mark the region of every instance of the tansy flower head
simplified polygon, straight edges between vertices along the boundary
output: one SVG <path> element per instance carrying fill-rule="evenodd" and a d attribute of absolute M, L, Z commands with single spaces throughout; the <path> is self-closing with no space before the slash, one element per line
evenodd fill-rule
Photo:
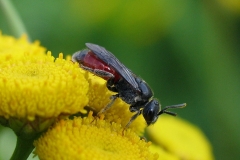
<path fill-rule="evenodd" d="M 144 159 L 149 159 L 149 160 L 158 158 L 158 154 L 153 154 L 149 151 L 149 147 L 150 143 L 140 139 L 133 131 L 127 130 L 123 136 L 122 131 L 123 129 L 119 123 L 110 123 L 102 119 L 96 121 L 89 113 L 89 116 L 84 118 L 83 119 L 79 117 L 72 120 L 62 120 L 59 122 L 51 129 L 34 143 L 36 147 L 35 153 L 39 156 L 40 159 L 70 159 L 68 160 L 77 159 L 85 160 L 94 159 L 102 160 L 111 159 L 119 160 L 126 159 L 133 159 L 139 160 Z"/>
<path fill-rule="evenodd" d="M 61 55 L 55 62 L 49 51 L 47 56 L 26 56 L 22 60 L 14 61 L 8 61 L 3 64 L 0 64 L 1 69 L 0 78 L 0 99 L 1 97 L 0 115 L 6 118 L 13 117 L 22 118 L 26 118 L 30 120 L 34 120 L 36 115 L 37 116 L 48 118 L 51 117 L 57 117 L 61 113 L 75 113 L 82 109 L 87 103 L 87 99 L 86 95 L 88 87 L 88 84 L 79 70 L 79 68 L 71 63 L 64 60 Z"/>
<path fill-rule="evenodd" d="M 196 127 L 185 121 L 175 117 L 165 116 L 161 116 L 161 117 L 154 125 L 147 128 L 146 131 L 147 137 L 152 141 L 155 146 L 153 146 L 153 150 L 157 152 L 156 148 L 158 148 L 159 152 L 158 152 L 160 156 L 164 154 L 169 160 L 169 156 L 170 157 L 174 159 L 183 159 L 187 160 L 198 159 L 210 160 L 214 159 L 212 154 L 212 150 L 210 144 L 207 140 L 206 138 L 200 130 Z M 164 150 L 160 149 L 164 147 Z"/>
<path fill-rule="evenodd" d="M 42 53 L 42 48 L 35 44 L 30 44 L 26 38 L 15 40 L 9 37 L 0 37 L 1 41 L 0 56 L 5 56 L 5 61 L 0 62 L 0 115 L 6 119 L 9 119 L 10 125 L 22 127 L 19 123 L 22 122 L 26 125 L 32 123 L 27 127 L 32 126 L 40 130 L 43 129 L 42 126 L 35 126 L 39 123 L 43 123 L 48 124 L 47 120 L 53 121 L 51 120 L 60 116 L 58 115 L 66 114 L 70 115 L 83 110 L 84 106 L 88 103 L 87 93 L 88 89 L 88 84 L 78 66 L 69 61 L 63 60 L 63 55 L 59 53 L 59 58 L 55 59 L 49 51 L 47 55 Z M 12 123 L 14 119 L 17 124 Z M 19 50 L 19 55 L 17 54 Z"/>

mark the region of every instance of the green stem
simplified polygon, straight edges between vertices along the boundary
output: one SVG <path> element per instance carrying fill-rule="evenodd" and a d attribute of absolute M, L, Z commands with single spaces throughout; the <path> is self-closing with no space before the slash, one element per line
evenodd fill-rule
<path fill-rule="evenodd" d="M 27 159 L 34 148 L 33 141 L 34 143 L 34 138 L 32 139 L 22 139 L 21 137 L 17 137 L 17 143 L 13 154 L 10 160 L 25 160 Z"/>
<path fill-rule="evenodd" d="M 20 17 L 12 4 L 10 0 L 0 0 L 0 8 L 3 8 L 1 9 L 5 15 L 10 27 L 11 27 L 12 31 L 14 35 L 14 36 L 19 37 L 23 34 L 27 34 L 28 35 L 24 25 Z"/>

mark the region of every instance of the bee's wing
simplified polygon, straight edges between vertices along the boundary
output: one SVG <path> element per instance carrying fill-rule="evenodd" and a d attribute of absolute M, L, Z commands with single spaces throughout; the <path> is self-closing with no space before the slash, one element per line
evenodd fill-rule
<path fill-rule="evenodd" d="M 95 44 L 90 43 L 86 43 L 87 48 L 89 48 L 96 56 L 107 64 L 112 67 L 135 89 L 140 91 L 140 90 L 137 83 L 135 79 L 135 75 L 119 61 L 111 52 L 105 49 L 105 48 Z"/>

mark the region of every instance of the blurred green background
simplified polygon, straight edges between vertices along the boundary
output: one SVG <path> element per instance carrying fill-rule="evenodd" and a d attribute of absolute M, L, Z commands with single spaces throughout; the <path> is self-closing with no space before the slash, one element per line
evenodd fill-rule
<path fill-rule="evenodd" d="M 149 1 L 141 0 L 128 1 L 124 0 L 90 0 L 86 1 L 68 0 L 57 1 L 49 0 L 36 1 L 28 0 L 11 0 L 23 21 L 32 40 L 40 40 L 41 44 L 56 55 L 60 52 L 71 54 L 85 47 L 84 42 L 91 42 L 105 47 L 116 55 L 118 59 L 134 72 L 148 82 L 154 91 L 156 97 L 160 99 L 163 106 L 185 102 L 189 105 L 185 109 L 177 110 L 179 116 L 200 127 L 211 142 L 216 159 L 240 159 L 240 69 L 240 0 L 153 0 Z M 0 159 L 7 159 L 11 154 L 14 147 L 15 136 L 8 130 L 0 128 Z M 3 34 L 15 35 L 8 24 L 8 20 L 0 10 L 0 28 Z"/>

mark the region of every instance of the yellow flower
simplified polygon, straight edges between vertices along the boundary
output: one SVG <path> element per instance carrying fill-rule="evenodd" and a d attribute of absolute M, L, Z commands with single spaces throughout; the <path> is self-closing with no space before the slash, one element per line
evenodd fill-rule
<path fill-rule="evenodd" d="M 26 132 L 30 132 L 29 127 L 42 131 L 45 126 L 38 126 L 39 123 L 47 124 L 51 124 L 53 120 L 61 115 L 69 115 L 78 112 L 84 108 L 88 102 L 87 92 L 88 90 L 88 83 L 85 78 L 78 65 L 74 64 L 70 61 L 63 59 L 63 54 L 59 54 L 59 58 L 55 59 L 49 51 L 46 55 L 44 52 L 44 48 L 40 47 L 38 43 L 30 44 L 25 36 L 17 40 L 11 37 L 0 35 L 0 92 L 0 116 L 8 120 L 9 125 L 14 126 L 15 133 L 20 129 L 26 129 Z M 21 128 L 24 124 L 25 128 Z"/>
<path fill-rule="evenodd" d="M 157 122 L 152 126 L 148 127 L 146 130 L 147 137 L 152 141 L 155 146 L 153 146 L 153 150 L 156 151 L 156 148 L 159 148 L 158 152 L 160 157 L 164 154 L 166 158 L 164 159 L 181 159 L 190 160 L 194 159 L 203 160 L 210 160 L 214 159 L 213 156 L 211 146 L 202 132 L 198 128 L 187 122 L 179 118 L 167 116 L 161 116 Z M 160 149 L 164 147 L 164 150 Z"/>
<path fill-rule="evenodd" d="M 89 90 L 88 94 L 89 98 L 89 105 L 96 113 L 98 112 L 107 105 L 110 101 L 110 97 L 111 95 L 115 95 L 116 93 L 109 91 L 107 87 L 106 86 L 106 80 L 104 80 L 88 72 L 87 71 L 86 76 L 86 77 L 89 83 Z M 129 104 L 127 104 L 119 98 L 113 103 L 113 104 L 110 109 L 105 112 L 104 113 L 105 119 L 111 122 L 113 122 L 120 123 L 124 128 L 130 119 L 135 113 L 131 113 L 129 110 Z M 129 127 L 130 128 L 135 132 L 141 135 L 144 131 L 147 125 L 142 115 L 141 114 L 138 118 L 133 121 Z"/>
<path fill-rule="evenodd" d="M 28 36 L 24 35 L 19 39 L 15 39 L 15 38 L 10 36 L 2 35 L 0 30 L 0 63 L 4 62 L 10 59 L 16 59 L 14 60 L 22 59 L 23 55 L 29 54 L 34 56 L 41 55 L 45 55 L 45 48 L 41 46 L 40 47 L 40 43 L 37 41 L 33 42 L 35 43 L 30 43 L 27 41 L 27 37 Z"/>
<path fill-rule="evenodd" d="M 6 118 L 12 117 L 21 118 L 26 118 L 29 120 L 34 120 L 36 116 L 48 118 L 51 117 L 56 117 L 62 113 L 72 114 L 77 112 L 82 109 L 87 103 L 87 94 L 88 84 L 81 73 L 78 67 L 62 59 L 62 54 L 55 62 L 49 51 L 49 54 L 45 56 L 36 56 L 38 57 L 27 56 L 20 61 L 8 61 L 4 66 L 0 64 L 1 71 L 0 74 L 0 99 L 1 103 L 0 110 L 0 115 Z"/>
<path fill-rule="evenodd" d="M 94 119 L 90 113 L 88 117 L 82 118 L 79 117 L 72 120 L 62 120 L 56 124 L 56 125 L 45 134 L 36 141 L 35 140 L 34 144 L 36 148 L 35 152 L 39 157 L 41 159 L 67 159 L 71 160 L 76 159 L 87 160 L 92 159 L 105 160 L 109 159 L 120 160 L 124 159 L 141 160 L 149 159 L 149 160 L 158 158 L 158 154 L 153 154 L 149 151 L 149 147 L 150 143 L 140 139 L 135 133 L 128 129 L 123 136 L 122 131 L 123 129 L 119 123 L 110 123 L 104 120 L 102 116 L 99 121 L 99 119 Z"/>

